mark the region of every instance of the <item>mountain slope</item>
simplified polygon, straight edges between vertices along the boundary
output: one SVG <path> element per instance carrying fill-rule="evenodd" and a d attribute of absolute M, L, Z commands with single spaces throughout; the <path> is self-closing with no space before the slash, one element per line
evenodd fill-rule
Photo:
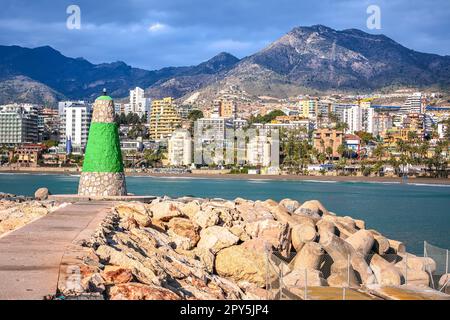
<path fill-rule="evenodd" d="M 373 35 L 354 29 L 339 31 L 320 25 L 309 27 L 297 27 L 261 51 L 244 59 L 228 72 L 220 82 L 220 86 L 227 84 L 236 84 L 241 86 L 247 91 L 257 95 L 270 93 L 272 95 L 283 97 L 287 93 L 292 92 L 294 87 L 315 89 L 321 91 L 335 90 L 366 91 L 391 86 L 424 86 L 439 85 L 447 87 L 450 85 L 450 57 L 421 53 L 408 49 L 383 35 Z"/>
<path fill-rule="evenodd" d="M 0 46 L 0 88 L 4 87 L 9 89 L 0 91 L 0 101 L 14 101 L 18 97 L 35 99 L 29 102 L 52 101 L 63 97 L 73 99 L 93 99 L 105 86 L 113 97 L 126 97 L 130 88 L 140 85 L 153 99 L 171 95 L 176 98 L 188 96 L 195 92 L 212 94 L 229 85 L 238 85 L 250 94 L 257 95 L 268 95 L 282 98 L 306 92 L 331 92 L 335 91 L 366 92 L 380 88 L 405 86 L 450 88 L 450 56 L 442 56 L 417 52 L 401 45 L 383 35 L 372 35 L 356 29 L 350 29 L 339 31 L 320 25 L 295 28 L 262 50 L 241 60 L 227 53 L 221 53 L 211 59 L 196 66 L 166 68 L 150 71 L 131 67 L 123 62 L 93 64 L 81 58 L 77 59 L 66 57 L 50 47 L 42 47 L 31 49 L 14 46 Z M 21 83 L 15 92 L 13 83 Z"/>
<path fill-rule="evenodd" d="M 130 88 L 137 86 L 147 88 L 156 83 L 162 82 L 175 76 L 183 77 L 187 75 L 199 78 L 206 76 L 205 80 L 215 73 L 227 70 L 239 60 L 231 55 L 222 53 L 212 59 L 197 66 L 183 67 L 172 67 L 151 71 L 131 67 L 123 62 L 106 63 L 95 65 L 81 58 L 72 58 L 66 57 L 59 52 L 48 46 L 31 49 L 17 46 L 0 46 L 0 87 L 4 81 L 14 82 L 15 77 L 22 77 L 52 89 L 48 94 L 53 95 L 53 99 L 43 100 L 41 95 L 36 92 L 36 97 L 31 97 L 31 102 L 43 103 L 62 96 L 71 99 L 94 98 L 105 86 L 112 96 L 121 97 L 127 96 Z M 15 100 L 16 95 L 3 92 L 0 101 Z M 37 87 L 30 85 L 29 90 L 31 92 Z M 22 101 L 20 94 L 17 101 Z M 21 82 L 24 89 L 25 83 Z"/>

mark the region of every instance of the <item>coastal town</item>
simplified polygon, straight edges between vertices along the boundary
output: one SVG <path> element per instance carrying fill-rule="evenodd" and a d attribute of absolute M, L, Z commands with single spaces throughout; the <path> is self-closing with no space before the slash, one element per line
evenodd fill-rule
<path fill-rule="evenodd" d="M 450 103 L 444 94 L 437 92 L 418 92 L 412 88 L 368 95 L 356 95 L 336 94 L 324 96 L 298 96 L 287 99 L 251 96 L 236 85 L 220 91 L 209 101 L 201 100 L 194 94 L 186 99 L 163 98 L 155 99 L 138 86 L 129 90 L 129 97 L 115 100 L 115 120 L 119 127 L 120 143 L 126 173 L 189 174 L 301 175 L 308 176 L 413 177 L 447 178 L 449 173 Z M 60 101 L 57 106 L 13 103 L 0 106 L 0 162 L 2 171 L 34 171 L 77 172 L 81 170 L 92 116 L 92 101 Z M 245 135 L 241 143 L 229 138 L 230 133 Z M 204 153 L 212 146 L 216 150 L 207 157 Z M 237 153 L 242 156 L 230 160 L 228 155 Z"/>

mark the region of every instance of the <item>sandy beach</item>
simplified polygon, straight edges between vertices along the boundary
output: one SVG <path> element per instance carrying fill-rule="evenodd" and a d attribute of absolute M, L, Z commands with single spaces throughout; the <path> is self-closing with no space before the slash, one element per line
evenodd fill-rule
<path fill-rule="evenodd" d="M 300 175 L 262 175 L 240 174 L 226 174 L 194 173 L 186 173 L 182 174 L 170 173 L 133 172 L 127 171 L 126 176 L 143 176 L 163 178 L 190 178 L 213 179 L 255 180 L 276 180 L 280 181 L 284 180 L 295 181 L 306 181 L 310 180 L 315 181 L 357 182 L 397 183 L 405 183 L 404 179 L 399 177 L 375 177 L 353 176 L 322 176 Z M 23 168 L 11 170 L 10 168 L 0 168 L 0 173 L 18 173 L 41 174 L 66 174 L 70 175 L 79 174 L 81 173 L 74 168 L 44 168 Z M 430 178 L 422 177 L 418 178 L 410 177 L 406 181 L 406 183 L 423 184 L 450 185 L 450 179 L 440 178 Z"/>

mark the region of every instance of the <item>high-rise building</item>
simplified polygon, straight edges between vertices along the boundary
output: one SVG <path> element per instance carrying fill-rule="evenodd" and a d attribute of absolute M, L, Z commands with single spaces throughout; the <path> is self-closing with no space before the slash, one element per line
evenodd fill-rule
<path fill-rule="evenodd" d="M 149 130 L 150 138 L 154 140 L 160 139 L 164 139 L 170 136 L 177 128 L 181 126 L 181 120 L 173 104 L 173 101 L 171 97 L 167 97 L 161 100 L 156 100 L 152 101 L 152 106 L 150 114 L 150 123 Z"/>
<path fill-rule="evenodd" d="M 370 119 L 372 120 L 369 123 L 369 130 L 366 132 L 372 133 L 373 136 L 381 136 L 387 131 L 393 128 L 393 119 L 392 115 L 388 112 L 373 112 L 372 110 L 373 114 Z"/>
<path fill-rule="evenodd" d="M 401 114 L 402 113 L 422 113 L 422 93 L 420 92 L 416 92 L 407 98 L 407 99 L 403 105 L 400 109 Z"/>
<path fill-rule="evenodd" d="M 318 100 L 316 99 L 309 99 L 305 100 L 301 100 L 300 102 L 300 106 L 299 107 L 301 115 L 305 118 L 312 118 L 316 117 L 318 108 Z"/>
<path fill-rule="evenodd" d="M 213 104 L 214 114 L 218 115 L 219 117 L 226 118 L 236 118 L 237 114 L 237 105 L 234 101 L 222 99 L 217 99 L 219 100 L 215 100 Z"/>
<path fill-rule="evenodd" d="M 247 144 L 247 164 L 254 166 L 260 166 L 267 167 L 272 164 L 272 160 L 273 158 L 276 162 L 279 158 L 279 148 L 272 148 L 272 138 L 268 136 L 268 131 L 261 130 L 258 135 L 250 138 Z M 273 151 L 276 154 L 272 154 Z"/>
<path fill-rule="evenodd" d="M 373 115 L 373 111 L 371 108 L 370 102 L 361 102 L 357 104 L 350 105 L 343 110 L 343 120 L 348 126 L 346 132 L 352 134 L 358 131 L 370 131 L 370 119 Z"/>
<path fill-rule="evenodd" d="M 28 143 L 37 143 L 39 138 L 38 123 L 38 109 L 32 105 L 24 105 L 13 104 L 9 105 L 0 106 L 0 144 L 13 145 Z"/>
<path fill-rule="evenodd" d="M 92 109 L 91 105 L 83 103 L 75 103 L 64 108 L 62 115 L 60 115 L 60 146 L 65 149 L 66 145 L 66 141 L 70 139 L 72 147 L 74 153 L 83 153 L 87 143 L 89 128 L 91 121 L 92 113 Z"/>
<path fill-rule="evenodd" d="M 85 104 L 85 102 L 81 100 L 77 101 L 62 101 L 58 103 L 58 114 L 61 115 L 64 111 L 65 108 L 71 106 L 73 104 L 79 105 L 84 104 Z"/>
<path fill-rule="evenodd" d="M 144 114 L 148 117 L 150 111 L 150 107 L 149 100 L 145 97 L 145 93 L 143 89 L 137 86 L 134 90 L 130 90 L 130 94 L 129 111 L 135 113 L 136 113 L 140 116 L 144 115 Z"/>
<path fill-rule="evenodd" d="M 192 147 L 193 141 L 189 130 L 179 129 L 174 131 L 168 142 L 168 153 L 169 161 L 170 165 L 177 166 L 188 166 L 192 164 L 193 153 Z"/>

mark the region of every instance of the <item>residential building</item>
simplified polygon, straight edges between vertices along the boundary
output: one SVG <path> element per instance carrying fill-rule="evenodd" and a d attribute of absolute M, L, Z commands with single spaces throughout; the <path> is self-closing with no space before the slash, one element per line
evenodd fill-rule
<path fill-rule="evenodd" d="M 13 145 L 28 143 L 36 143 L 39 139 L 39 128 L 38 130 L 39 123 L 38 110 L 35 106 L 26 104 L 23 105 L 15 104 L 0 106 L 0 144 Z"/>
<path fill-rule="evenodd" d="M 372 133 L 373 136 L 381 136 L 388 130 L 392 129 L 393 127 L 393 118 L 391 114 L 390 113 L 382 112 L 376 112 L 371 116 L 367 132 Z"/>
<path fill-rule="evenodd" d="M 306 99 L 304 100 L 300 100 L 299 109 L 301 115 L 305 118 L 313 118 L 317 116 L 318 103 L 318 99 Z"/>
<path fill-rule="evenodd" d="M 278 165 L 279 157 L 279 147 L 273 148 L 272 145 L 274 142 L 272 138 L 267 134 L 270 132 L 263 130 L 257 135 L 249 138 L 249 142 L 247 144 L 247 163 L 252 166 L 268 167 L 274 165 L 272 162 L 272 159 L 276 161 L 276 166 Z"/>
<path fill-rule="evenodd" d="M 132 140 L 122 140 L 121 138 L 120 143 L 120 144 L 122 152 L 126 153 L 133 152 L 142 152 L 144 148 L 143 144 L 142 139 Z"/>
<path fill-rule="evenodd" d="M 338 150 L 339 146 L 343 144 L 344 133 L 339 130 L 328 128 L 323 128 L 315 130 L 314 137 L 313 141 L 314 146 L 319 152 L 327 154 L 327 151 L 330 147 L 332 152 L 331 155 L 334 158 L 339 158 L 340 156 Z"/>
<path fill-rule="evenodd" d="M 39 163 L 40 158 L 41 160 L 42 153 L 45 148 L 43 145 L 37 144 L 24 144 L 18 147 L 17 147 L 12 151 L 10 153 L 10 160 L 9 158 L 10 163 L 15 162 L 19 166 L 32 167 L 36 167 Z"/>
<path fill-rule="evenodd" d="M 193 154 L 193 140 L 189 131 L 187 130 L 179 129 L 174 132 L 170 138 L 168 142 L 168 156 L 169 164 L 173 166 L 188 166 L 192 164 Z"/>
<path fill-rule="evenodd" d="M 226 126 L 232 128 L 236 130 L 237 129 L 242 129 L 248 126 L 248 122 L 247 120 L 238 118 L 239 119 L 231 119 L 231 121 L 227 121 Z"/>
<path fill-rule="evenodd" d="M 359 136 L 352 134 L 346 134 L 344 137 L 344 141 L 346 149 L 349 149 L 358 154 L 360 153 L 361 145 L 361 139 Z"/>
<path fill-rule="evenodd" d="M 194 133 L 196 151 L 201 150 L 202 152 L 195 153 L 194 163 L 200 165 L 211 164 L 207 162 L 212 162 L 217 164 L 224 161 L 224 156 L 223 152 L 219 152 L 225 148 L 225 142 L 227 122 L 225 118 L 215 116 L 198 119 L 195 124 Z M 205 152 L 212 149 L 216 151 L 211 154 L 206 155 Z"/>
<path fill-rule="evenodd" d="M 192 105 L 185 104 L 178 107 L 177 106 L 177 111 L 179 115 L 182 119 L 187 119 L 191 111 L 195 110 L 194 109 Z"/>
<path fill-rule="evenodd" d="M 140 116 L 144 115 L 144 114 L 148 117 L 150 111 L 150 107 L 149 100 L 145 97 L 145 93 L 143 89 L 139 87 L 134 88 L 136 89 L 130 90 L 130 96 L 129 109 L 128 111 L 135 113 L 136 113 Z"/>
<path fill-rule="evenodd" d="M 83 154 L 87 143 L 90 124 L 92 116 L 92 108 L 90 104 L 84 104 L 75 103 L 77 104 L 72 104 L 64 108 L 63 112 L 60 116 L 60 148 L 64 150 L 66 149 L 66 142 L 70 139 L 73 153 L 79 154 Z"/>
<path fill-rule="evenodd" d="M 237 106 L 236 102 L 229 100 L 222 99 L 218 99 L 213 102 L 213 110 L 214 108 L 213 114 L 223 118 L 236 118 L 237 114 Z"/>
<path fill-rule="evenodd" d="M 174 131 L 181 126 L 181 120 L 176 110 L 171 97 L 168 97 L 161 100 L 153 100 L 152 105 L 149 122 L 150 123 L 149 130 L 149 134 L 151 139 L 156 140 L 165 139 L 169 137 L 172 133 Z"/>
<path fill-rule="evenodd" d="M 114 105 L 114 112 L 116 115 L 120 115 L 121 113 L 125 113 L 124 106 L 126 105 L 122 103 L 119 103 L 115 102 Z"/>
<path fill-rule="evenodd" d="M 260 123 L 255 123 L 251 126 L 257 129 L 278 130 L 299 130 L 299 129 L 305 132 L 305 135 L 313 130 L 314 130 L 314 123 L 312 120 L 308 119 L 298 119 L 300 120 L 291 121 L 284 123 L 285 122 L 265 123 L 266 124 Z"/>
<path fill-rule="evenodd" d="M 406 113 L 404 114 L 411 113 L 421 113 L 423 112 L 422 105 L 423 100 L 421 92 L 417 92 L 415 93 L 414 93 L 406 99 L 405 103 L 402 106 L 400 110 L 401 113 Z"/>
<path fill-rule="evenodd" d="M 439 123 L 437 126 L 437 130 L 439 138 L 440 139 L 444 139 L 446 134 L 448 131 L 448 125 L 445 123 Z"/>
<path fill-rule="evenodd" d="M 58 114 L 61 115 L 64 111 L 65 108 L 70 106 L 74 104 L 79 105 L 84 105 L 85 103 L 84 101 L 80 100 L 76 101 L 64 101 L 58 102 Z"/>

